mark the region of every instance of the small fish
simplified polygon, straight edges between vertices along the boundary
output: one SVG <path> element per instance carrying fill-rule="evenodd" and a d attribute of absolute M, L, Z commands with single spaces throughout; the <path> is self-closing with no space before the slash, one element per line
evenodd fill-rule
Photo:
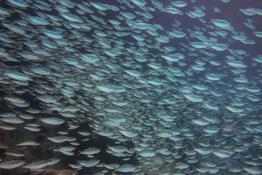
<path fill-rule="evenodd" d="M 83 160 L 79 161 L 79 164 L 84 167 L 88 168 L 93 167 L 99 164 L 100 162 L 100 160 L 96 159 L 92 159 L 90 160 Z"/>
<path fill-rule="evenodd" d="M 30 141 L 24 141 L 16 145 L 17 146 L 37 146 L 40 144 L 34 141 L 28 140 Z"/>
<path fill-rule="evenodd" d="M 0 66 L 0 127 L 6 147 L 2 148 L 7 151 L 0 162 L 0 169 L 9 169 L 11 175 L 17 172 L 11 170 L 20 167 L 36 172 L 55 166 L 62 168 L 72 168 L 77 174 L 159 174 L 164 175 L 177 174 L 261 174 L 261 158 L 260 152 L 262 127 L 261 116 L 262 55 L 260 47 L 262 34 L 260 21 L 262 10 L 258 2 L 239 0 L 218 0 L 214 3 L 210 1 L 184 0 L 161 1 L 157 0 L 76 1 L 70 0 L 44 1 L 22 0 L 7 0 L 0 3 Z"/>
<path fill-rule="evenodd" d="M 80 150 L 80 154 L 91 155 L 100 153 L 102 151 L 98 148 L 94 147 L 90 147 L 85 149 L 81 151 Z"/>
<path fill-rule="evenodd" d="M 12 169 L 17 168 L 25 164 L 25 161 L 21 160 L 12 160 L 8 161 L 0 162 L 0 168 L 3 169 Z"/>
<path fill-rule="evenodd" d="M 58 159 L 51 159 L 47 160 L 43 160 L 30 163 L 23 166 L 25 168 L 27 168 L 31 170 L 36 170 L 45 168 L 47 166 L 51 166 L 58 163 L 60 160 Z"/>

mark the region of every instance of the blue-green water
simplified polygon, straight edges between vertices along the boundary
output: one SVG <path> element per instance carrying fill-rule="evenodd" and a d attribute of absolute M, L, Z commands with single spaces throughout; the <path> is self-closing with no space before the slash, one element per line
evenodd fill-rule
<path fill-rule="evenodd" d="M 81 175 L 133 174 L 138 175 L 196 175 L 200 174 L 243 175 L 247 174 L 256 175 L 262 174 L 262 140 L 261 99 L 262 54 L 261 50 L 262 26 L 261 20 L 262 10 L 262 1 L 258 0 L 145 0 L 99 0 L 95 1 L 67 0 L 5 0 L 0 2 L 0 127 L 0 174 L 10 175 L 39 173 L 46 174 L 51 171 L 65 169 Z"/>

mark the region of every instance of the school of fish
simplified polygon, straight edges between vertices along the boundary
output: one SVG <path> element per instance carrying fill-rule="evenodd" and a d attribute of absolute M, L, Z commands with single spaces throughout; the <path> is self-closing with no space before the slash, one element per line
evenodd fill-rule
<path fill-rule="evenodd" d="M 4 0 L 0 2 L 0 76 L 1 104 L 5 104 L 5 109 L 1 109 L 0 118 L 0 130 L 5 133 L 28 132 L 33 136 L 27 140 L 13 139 L 14 145 L 0 159 L 0 171 L 21 168 L 37 171 L 57 166 L 63 162 L 64 167 L 77 171 L 81 174 L 105 175 L 110 173 L 140 175 L 153 173 L 161 175 L 212 174 L 238 175 L 245 174 L 262 175 L 262 106 L 261 102 L 262 72 L 262 25 L 262 4 L 260 0 L 254 1 L 258 5 L 241 7 L 242 0 L 217 0 L 213 1 L 195 0 L 109 0 Z M 36 139 L 43 130 L 47 131 L 44 139 L 52 149 L 53 156 L 43 160 L 28 161 L 24 155 L 25 150 L 41 146 L 41 142 Z M 97 135 L 114 141 L 115 145 L 108 145 L 106 150 L 86 143 Z M 112 162 L 104 162 L 100 155 L 105 153 L 123 161 L 122 163 Z M 59 155 L 70 158 L 73 162 L 67 163 Z M 88 123 L 91 130 L 84 129 L 82 123 Z M 231 15 L 223 9 L 231 9 Z M 135 156 L 136 162 L 129 161 Z M 133 148 L 125 143 L 133 143 Z"/>

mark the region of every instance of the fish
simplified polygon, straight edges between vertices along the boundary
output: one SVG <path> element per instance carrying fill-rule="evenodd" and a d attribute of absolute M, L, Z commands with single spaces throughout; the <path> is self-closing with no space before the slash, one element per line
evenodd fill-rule
<path fill-rule="evenodd" d="M 134 165 L 130 164 L 122 164 L 124 165 L 120 165 L 116 170 L 117 172 L 126 173 L 134 172 L 136 168 L 135 167 Z"/>
<path fill-rule="evenodd" d="M 24 141 L 20 143 L 19 143 L 15 146 L 37 146 L 40 144 L 38 142 L 31 140 L 27 140 L 29 141 Z"/>
<path fill-rule="evenodd" d="M 50 160 L 46 160 L 36 161 L 25 165 L 22 167 L 32 170 L 36 170 L 45 168 L 47 166 L 51 166 L 59 162 L 59 159 L 48 159 Z"/>
<path fill-rule="evenodd" d="M 4 153 L 9 156 L 18 157 L 24 157 L 24 154 L 22 153 L 17 153 L 9 152 Z"/>
<path fill-rule="evenodd" d="M 83 166 L 84 167 L 89 168 L 97 165 L 98 163 L 99 165 L 100 160 L 96 159 L 93 159 L 89 160 L 81 160 L 79 161 L 79 165 Z"/>
<path fill-rule="evenodd" d="M 12 160 L 8 161 L 0 162 L 0 168 L 3 169 L 12 169 L 17 168 L 23 165 L 24 163 L 25 165 L 25 161 L 21 160 Z"/>
<path fill-rule="evenodd" d="M 51 117 L 47 118 L 42 118 L 41 121 L 46 124 L 51 125 L 60 125 L 64 123 L 64 120 L 59 118 Z"/>
<path fill-rule="evenodd" d="M 37 1 L 25 0 L 7 0 L 0 3 L 0 107 L 0 141 L 4 143 L 6 152 L 0 158 L 0 173 L 5 174 L 7 169 L 12 174 L 18 174 L 17 170 L 26 171 L 44 171 L 48 169 L 71 169 L 80 175 L 89 174 L 159 174 L 164 175 L 177 174 L 262 174 L 261 138 L 262 128 L 261 112 L 262 82 L 262 54 L 260 49 L 262 33 L 260 19 L 262 14 L 261 1 L 245 1 L 219 0 L 215 2 L 191 0 L 158 1 L 154 0 L 79 1 L 67 0 L 41 0 Z"/>
<path fill-rule="evenodd" d="M 98 148 L 94 147 L 91 147 L 87 148 L 81 151 L 80 154 L 89 155 L 97 154 L 101 152 L 102 151 Z"/>

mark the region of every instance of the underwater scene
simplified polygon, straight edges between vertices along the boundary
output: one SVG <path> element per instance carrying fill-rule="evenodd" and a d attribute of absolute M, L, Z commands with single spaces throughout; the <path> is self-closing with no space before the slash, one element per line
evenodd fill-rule
<path fill-rule="evenodd" d="M 0 0 L 0 175 L 262 175 L 262 0 Z"/>

